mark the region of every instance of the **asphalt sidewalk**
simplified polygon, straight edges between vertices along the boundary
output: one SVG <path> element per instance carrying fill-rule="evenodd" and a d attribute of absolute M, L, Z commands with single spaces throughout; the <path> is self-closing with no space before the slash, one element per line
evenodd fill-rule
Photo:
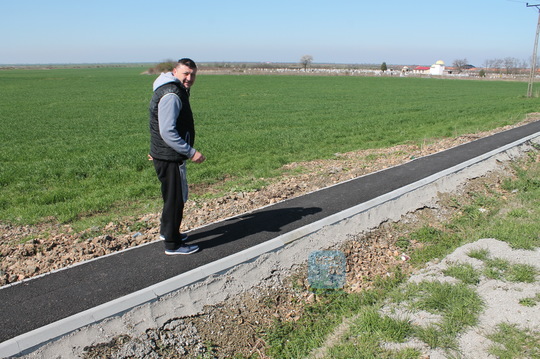
<path fill-rule="evenodd" d="M 188 275 L 201 268 L 206 268 L 234 255 L 239 262 L 252 260 L 248 255 L 239 255 L 257 247 L 264 251 L 273 249 L 269 244 L 276 237 L 306 228 L 312 224 L 368 201 L 431 176 L 540 132 L 540 121 L 538 121 L 484 138 L 435 154 L 417 159 L 402 165 L 368 175 L 315 192 L 200 228 L 189 233 L 190 237 L 189 243 L 198 244 L 201 249 L 199 253 L 187 256 L 166 256 L 163 252 L 163 244 L 159 241 L 100 258 L 29 280 L 0 288 L 0 347 L 8 341 L 60 321 L 65 320 L 89 310 L 143 291 L 147 288 L 158 286 L 182 275 Z M 190 282 L 197 281 L 209 273 L 205 270 Z M 168 285 L 162 292 L 175 290 L 174 285 Z M 216 270 L 220 271 L 235 263 L 231 262 Z M 109 315 L 118 314 L 109 311 Z"/>

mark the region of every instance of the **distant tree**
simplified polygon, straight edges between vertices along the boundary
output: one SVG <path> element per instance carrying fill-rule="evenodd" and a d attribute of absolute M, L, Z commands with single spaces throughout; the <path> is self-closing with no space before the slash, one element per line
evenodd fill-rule
<path fill-rule="evenodd" d="M 479 77 L 486 77 L 486 71 L 483 69 L 482 68 L 479 72 Z"/>
<path fill-rule="evenodd" d="M 487 71 L 492 70 L 501 74 L 504 72 L 506 74 L 513 74 L 518 73 L 524 69 L 528 68 L 529 64 L 526 60 L 522 60 L 512 57 L 507 57 L 503 59 L 499 58 L 484 60 L 484 67 Z"/>
<path fill-rule="evenodd" d="M 386 62 L 383 62 L 381 65 L 381 71 L 385 72 L 385 70 L 386 72 L 388 68 Z"/>
<path fill-rule="evenodd" d="M 486 59 L 483 63 L 483 67 L 487 72 L 492 66 L 492 60 L 490 59 Z"/>
<path fill-rule="evenodd" d="M 503 64 L 503 60 L 501 59 L 493 59 L 491 64 L 493 68 L 499 72 L 501 72 L 501 69 Z"/>
<path fill-rule="evenodd" d="M 461 59 L 455 59 L 453 63 L 453 67 L 459 72 L 457 73 L 461 73 L 465 67 L 468 63 L 468 60 L 465 58 Z"/>
<path fill-rule="evenodd" d="M 304 70 L 306 70 L 308 66 L 310 66 L 313 61 L 313 56 L 309 55 L 304 55 L 300 60 L 301 65 L 303 66 Z"/>
<path fill-rule="evenodd" d="M 516 73 L 516 71 L 520 66 L 520 60 L 516 58 L 511 57 L 507 57 L 502 60 L 506 73 L 507 74 L 511 74 Z"/>

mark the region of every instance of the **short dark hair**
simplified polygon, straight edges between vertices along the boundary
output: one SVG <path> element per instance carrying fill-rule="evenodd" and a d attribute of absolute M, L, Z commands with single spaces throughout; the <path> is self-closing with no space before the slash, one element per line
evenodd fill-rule
<path fill-rule="evenodd" d="M 192 60 L 188 58 L 183 58 L 179 60 L 178 61 L 178 65 L 184 65 L 190 68 L 191 69 L 197 69 L 197 67 L 196 63 Z"/>

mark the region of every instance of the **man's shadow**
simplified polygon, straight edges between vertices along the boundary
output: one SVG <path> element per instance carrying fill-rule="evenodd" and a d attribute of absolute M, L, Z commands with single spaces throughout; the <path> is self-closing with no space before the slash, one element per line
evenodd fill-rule
<path fill-rule="evenodd" d="M 272 209 L 258 211 L 249 213 L 210 225 L 210 228 L 204 228 L 200 231 L 189 236 L 189 241 L 197 243 L 202 250 L 207 249 L 249 237 L 255 234 L 249 241 L 248 246 L 264 242 L 275 237 L 275 233 L 281 232 L 285 233 L 294 229 L 310 223 L 309 221 L 304 223 L 294 223 L 302 220 L 305 217 L 313 215 L 322 211 L 320 207 L 313 207 L 307 208 L 296 207 L 292 208 Z"/>

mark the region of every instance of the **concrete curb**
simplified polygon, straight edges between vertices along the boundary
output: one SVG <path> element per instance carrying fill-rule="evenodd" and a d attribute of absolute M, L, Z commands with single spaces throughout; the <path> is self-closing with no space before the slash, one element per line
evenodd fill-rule
<path fill-rule="evenodd" d="M 224 272 L 242 263 L 251 261 L 265 253 L 275 251 L 321 229 L 370 210 L 434 182 L 451 174 L 456 173 L 515 147 L 522 145 L 529 141 L 540 136 L 540 132 L 533 134 L 489 152 L 383 195 L 282 235 L 273 239 L 177 276 L 117 299 L 18 336 L 0 344 L 0 357 L 8 357 L 30 352 L 34 349 L 42 345 L 83 327 L 103 321 L 104 319 L 120 315 L 136 307 L 156 301 L 166 295 L 211 276 Z"/>

